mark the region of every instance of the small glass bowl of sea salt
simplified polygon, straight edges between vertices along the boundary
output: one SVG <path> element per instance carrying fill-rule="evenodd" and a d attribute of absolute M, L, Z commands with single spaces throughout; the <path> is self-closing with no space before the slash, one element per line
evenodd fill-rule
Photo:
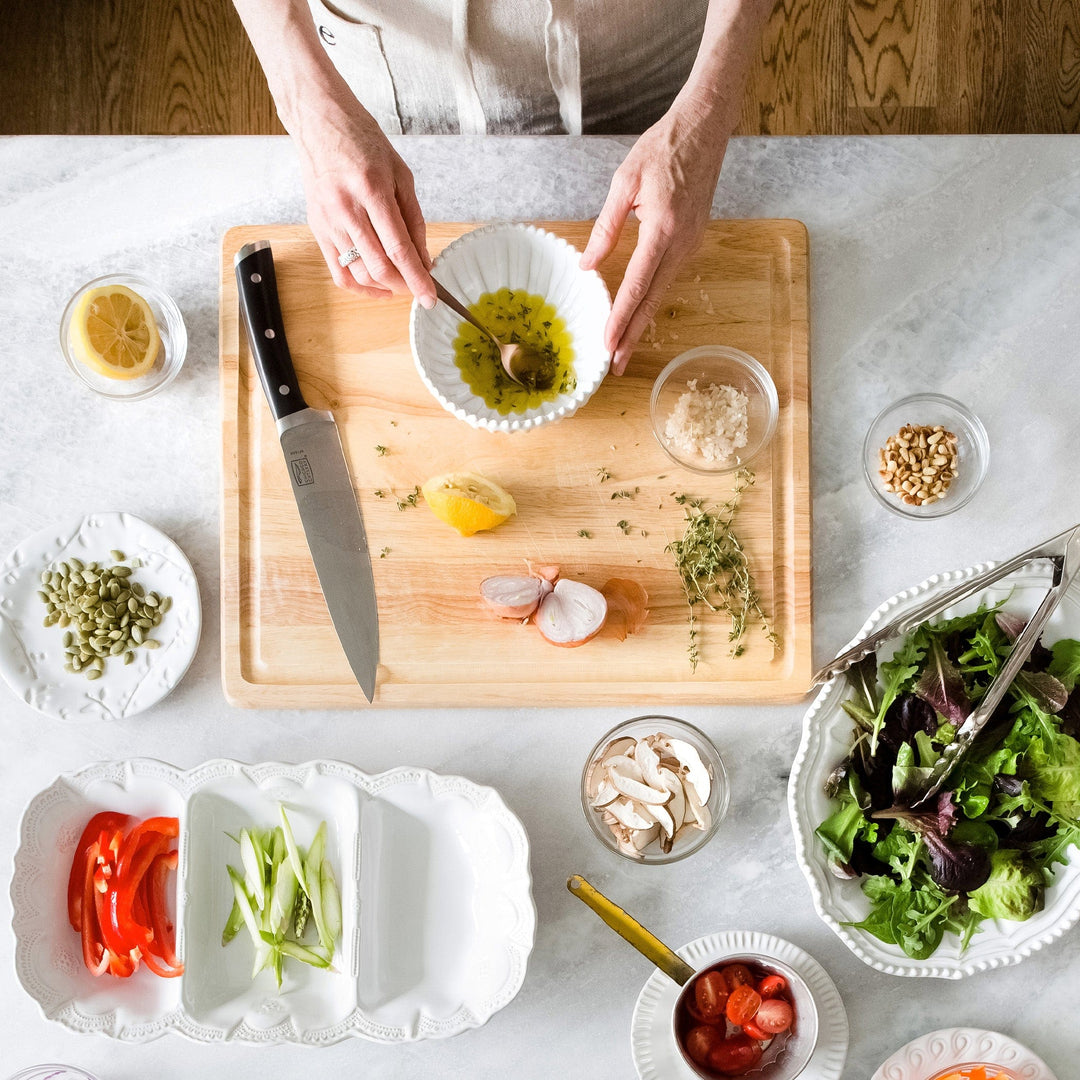
<path fill-rule="evenodd" d="M 729 472 L 745 466 L 764 451 L 775 431 L 779 409 L 777 391 L 769 372 L 749 354 L 728 346 L 712 345 L 696 347 L 677 356 L 661 371 L 654 384 L 649 405 L 653 433 L 662 449 L 675 463 L 693 471 L 712 474 Z"/>

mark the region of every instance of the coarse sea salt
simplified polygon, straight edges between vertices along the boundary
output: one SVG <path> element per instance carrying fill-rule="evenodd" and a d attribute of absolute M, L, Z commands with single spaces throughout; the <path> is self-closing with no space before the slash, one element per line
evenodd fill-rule
<path fill-rule="evenodd" d="M 687 391 L 681 394 L 665 422 L 664 437 L 673 451 L 688 457 L 698 456 L 710 463 L 731 459 L 748 441 L 748 396 L 735 388 L 725 384 L 711 384 L 705 389 L 697 389 L 697 378 L 687 382 Z"/>

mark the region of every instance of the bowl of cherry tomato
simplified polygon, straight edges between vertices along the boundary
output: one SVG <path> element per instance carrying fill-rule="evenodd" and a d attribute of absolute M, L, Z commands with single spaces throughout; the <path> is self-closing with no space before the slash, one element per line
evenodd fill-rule
<path fill-rule="evenodd" d="M 717 1080 L 750 1074 L 759 1075 L 765 1080 L 794 1080 L 803 1072 L 817 1046 L 818 1013 L 806 980 L 786 964 L 764 955 L 741 955 L 721 959 L 698 973 L 685 985 L 676 1002 L 673 1018 L 675 1040 L 686 1063 L 702 1080 Z"/>

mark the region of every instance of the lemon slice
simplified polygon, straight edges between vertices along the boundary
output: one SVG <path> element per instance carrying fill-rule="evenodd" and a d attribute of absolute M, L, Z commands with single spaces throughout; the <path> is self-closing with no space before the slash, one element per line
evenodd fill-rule
<path fill-rule="evenodd" d="M 129 380 L 145 375 L 153 368 L 161 343 L 158 327 L 152 311 L 144 298 L 126 286 L 114 284 L 90 289 L 81 297 L 73 314 L 70 326 L 70 340 L 74 353 L 81 362 L 99 374 L 112 379 Z"/>
<path fill-rule="evenodd" d="M 479 531 L 494 529 L 517 511 L 514 499 L 505 489 L 483 476 L 473 472 L 454 472 L 430 478 L 421 488 L 424 498 L 435 515 L 458 531 L 462 536 L 470 536 Z"/>

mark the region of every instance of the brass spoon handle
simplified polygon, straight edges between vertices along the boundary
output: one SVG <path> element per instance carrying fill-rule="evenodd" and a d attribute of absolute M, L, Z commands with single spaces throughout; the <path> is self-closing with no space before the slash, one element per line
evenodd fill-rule
<path fill-rule="evenodd" d="M 478 320 L 467 308 L 436 279 L 432 278 L 435 285 L 437 298 L 448 306 L 464 319 L 479 330 L 487 337 L 501 347 L 501 342 L 486 328 Z"/>
<path fill-rule="evenodd" d="M 696 974 L 695 970 L 659 939 L 579 875 L 573 875 L 567 879 L 567 889 L 588 906 L 611 928 L 679 985 L 684 985 Z"/>

